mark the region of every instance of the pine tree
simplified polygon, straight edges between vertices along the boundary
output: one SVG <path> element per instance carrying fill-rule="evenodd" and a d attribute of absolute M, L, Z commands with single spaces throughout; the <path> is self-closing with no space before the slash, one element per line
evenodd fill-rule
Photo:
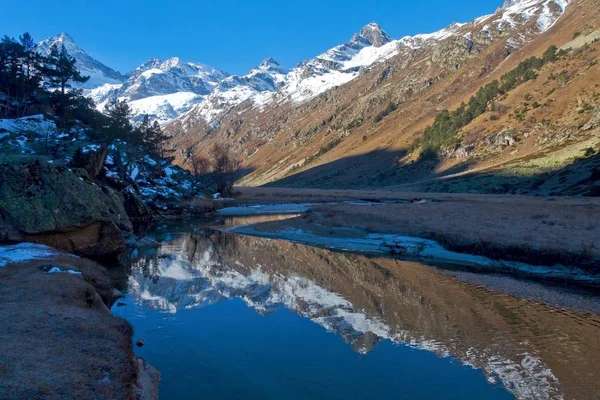
<path fill-rule="evenodd" d="M 0 42 L 0 92 L 6 97 L 7 101 L 0 104 L 0 115 L 15 116 L 21 116 L 26 115 L 27 111 L 34 102 L 36 96 L 40 90 L 41 78 L 39 71 L 40 56 L 35 51 L 35 43 L 29 34 L 25 33 L 17 40 L 4 36 Z"/>
<path fill-rule="evenodd" d="M 125 141 L 129 141 L 132 137 L 132 133 L 134 129 L 130 121 L 131 117 L 131 111 L 129 106 L 125 100 L 121 101 L 115 100 L 106 104 L 105 109 L 105 114 L 107 117 L 107 123 L 104 129 L 106 139 L 110 141 L 117 139 Z"/>
<path fill-rule="evenodd" d="M 27 32 L 22 35 L 19 38 L 24 58 L 25 77 L 30 80 L 34 72 L 34 68 L 36 67 L 36 63 L 40 58 L 37 52 L 35 52 L 35 43 L 31 35 Z"/>
<path fill-rule="evenodd" d="M 169 138 L 164 132 L 156 120 L 151 125 L 148 115 L 145 115 L 144 119 L 140 127 L 142 142 L 145 149 L 152 155 L 161 158 L 166 158 L 167 154 L 166 145 Z"/>
<path fill-rule="evenodd" d="M 45 59 L 45 64 L 43 68 L 43 72 L 47 80 L 47 83 L 50 88 L 60 89 L 60 93 L 64 96 L 67 89 L 71 88 L 71 81 L 80 83 L 84 83 L 89 80 L 89 76 L 82 76 L 77 68 L 75 67 L 76 59 L 68 54 L 64 45 L 63 44 L 59 50 L 56 44 L 53 44 L 50 50 L 50 54 Z"/>

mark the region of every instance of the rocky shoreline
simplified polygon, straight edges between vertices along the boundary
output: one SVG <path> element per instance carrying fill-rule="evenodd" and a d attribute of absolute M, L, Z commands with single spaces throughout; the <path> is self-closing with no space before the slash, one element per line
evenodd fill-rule
<path fill-rule="evenodd" d="M 157 246 L 156 242 L 139 235 L 146 225 L 160 220 L 211 215 L 213 205 L 201 201 L 189 206 L 186 200 L 200 197 L 202 186 L 185 170 L 149 159 L 130 164 L 126 181 L 110 174 L 110 149 L 94 148 L 88 152 L 89 165 L 73 169 L 66 161 L 56 162 L 45 157 L 24 154 L 4 157 L 0 165 L 0 279 L 4 282 L 0 289 L 0 312 L 6 329 L 0 336 L 0 398 L 74 398 L 157 399 L 160 372 L 133 354 L 133 330 L 129 323 L 113 316 L 110 309 L 118 295 L 105 268 L 118 265 L 118 257 L 128 249 Z M 104 175 L 97 174 L 104 167 Z"/>
<path fill-rule="evenodd" d="M 211 206 L 204 204 L 186 207 L 182 201 L 187 197 L 193 197 L 192 191 L 183 195 L 167 187 L 166 194 L 144 198 L 144 188 L 135 183 L 130 184 L 94 179 L 86 169 L 75 169 L 62 165 L 57 165 L 44 157 L 30 156 L 10 157 L 0 165 L 0 243 L 34 242 L 51 246 L 61 251 L 95 259 L 114 258 L 126 249 L 126 239 L 144 226 L 160 218 L 175 218 L 183 216 L 201 216 L 211 212 Z M 182 174 L 182 179 L 177 180 L 172 177 L 176 168 L 170 166 L 163 168 L 172 173 L 168 181 L 171 186 L 184 185 L 192 180 L 188 172 L 177 168 L 177 174 Z"/>
<path fill-rule="evenodd" d="M 4 327 L 0 344 L 0 398 L 50 398 L 55 399 L 74 398 L 157 399 L 160 373 L 134 354 L 132 342 L 133 329 L 128 322 L 112 315 L 110 307 L 116 298 L 106 269 L 95 262 L 37 244 L 23 243 L 0 247 L 0 278 L 4 283 L 0 288 L 0 313 Z"/>

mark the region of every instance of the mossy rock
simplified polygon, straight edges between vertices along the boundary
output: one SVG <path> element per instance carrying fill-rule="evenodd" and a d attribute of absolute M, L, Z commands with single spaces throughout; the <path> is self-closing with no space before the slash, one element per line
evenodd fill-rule
<path fill-rule="evenodd" d="M 21 157 L 10 157 L 0 162 L 0 240 L 23 241 L 32 236 L 38 238 L 46 234 L 74 232 L 94 224 L 117 227 L 117 237 L 121 230 L 132 231 L 132 224 L 126 212 L 122 195 L 111 189 L 92 182 L 84 171 L 72 170 L 62 166 L 53 165 L 43 158 Z"/>

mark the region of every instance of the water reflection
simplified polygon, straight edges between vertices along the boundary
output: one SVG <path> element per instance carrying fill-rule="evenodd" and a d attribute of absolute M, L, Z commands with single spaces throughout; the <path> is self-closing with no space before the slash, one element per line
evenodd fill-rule
<path fill-rule="evenodd" d="M 232 235 L 208 230 L 189 233 L 158 233 L 157 238 L 165 241 L 158 250 L 138 255 L 132 262 L 129 290 L 143 306 L 171 313 L 184 309 L 210 306 L 228 299 L 239 298 L 258 313 L 267 315 L 283 307 L 342 337 L 356 351 L 363 354 L 371 352 L 383 339 L 432 352 L 442 357 L 453 356 L 465 364 L 483 370 L 490 382 L 500 381 L 516 397 L 525 399 L 562 398 L 591 398 L 600 392 L 600 373 L 595 367 L 600 363 L 600 319 L 595 315 L 569 312 L 462 282 L 431 267 L 417 263 L 339 253 L 287 242 Z"/>

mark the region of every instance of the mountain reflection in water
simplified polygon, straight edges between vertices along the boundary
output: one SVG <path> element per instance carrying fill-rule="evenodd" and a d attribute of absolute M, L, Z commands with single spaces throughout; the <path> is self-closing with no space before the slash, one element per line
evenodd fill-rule
<path fill-rule="evenodd" d="M 469 284 L 442 273 L 435 268 L 417 263 L 347 254 L 281 241 L 233 235 L 209 230 L 157 235 L 163 241 L 159 249 L 138 255 L 133 261 L 128 283 L 129 296 L 145 308 L 171 313 L 186 309 L 207 307 L 236 297 L 261 315 L 269 315 L 283 308 L 308 319 L 339 336 L 358 353 L 367 354 L 385 340 L 455 359 L 466 365 L 482 370 L 490 383 L 498 382 L 516 397 L 526 399 L 591 398 L 600 391 L 600 372 L 594 367 L 600 364 L 600 318 L 595 315 L 570 312 Z"/>

